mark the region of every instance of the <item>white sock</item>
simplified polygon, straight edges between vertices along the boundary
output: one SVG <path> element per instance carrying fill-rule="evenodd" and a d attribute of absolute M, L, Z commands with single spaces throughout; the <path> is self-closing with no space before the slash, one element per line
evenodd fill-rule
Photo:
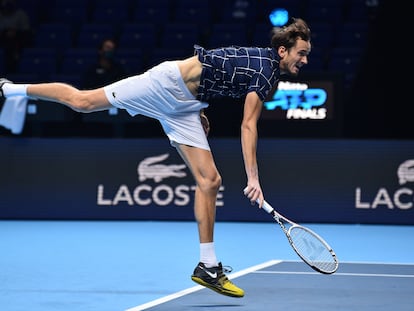
<path fill-rule="evenodd" d="M 3 83 L 2 89 L 5 97 L 16 96 L 27 96 L 27 90 L 28 84 L 19 84 L 5 83 L 4 85 Z"/>
<path fill-rule="evenodd" d="M 207 268 L 218 266 L 218 261 L 216 257 L 215 250 L 214 242 L 211 242 L 207 243 L 200 243 L 200 262 L 204 263 Z"/>

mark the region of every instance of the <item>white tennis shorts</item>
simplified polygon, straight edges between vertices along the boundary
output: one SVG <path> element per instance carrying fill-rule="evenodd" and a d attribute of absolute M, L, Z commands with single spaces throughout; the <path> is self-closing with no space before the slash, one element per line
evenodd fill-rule
<path fill-rule="evenodd" d="M 210 147 L 200 120 L 200 110 L 207 107 L 209 103 L 201 102 L 194 97 L 186 86 L 181 76 L 177 63 L 174 61 L 166 61 L 156 66 L 142 74 L 133 76 L 113 83 L 104 87 L 105 94 L 111 104 L 115 107 L 126 110 L 131 116 L 142 115 L 156 119 L 161 123 L 163 129 L 170 141 L 171 145 L 183 144 L 200 148 L 210 151 Z"/>

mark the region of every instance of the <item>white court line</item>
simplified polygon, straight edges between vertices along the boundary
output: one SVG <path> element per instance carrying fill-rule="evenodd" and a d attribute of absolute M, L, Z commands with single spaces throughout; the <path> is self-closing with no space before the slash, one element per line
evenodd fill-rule
<path fill-rule="evenodd" d="M 331 276 L 351 276 L 374 277 L 383 277 L 406 278 L 414 278 L 414 275 L 410 274 L 392 274 L 358 273 L 352 273 L 336 272 Z M 251 273 L 264 274 L 279 274 L 312 275 L 321 275 L 317 272 L 309 272 L 287 271 L 254 271 Z M 344 264 L 375 265 L 392 265 L 409 266 L 414 265 L 409 263 L 402 263 L 370 262 L 348 261 L 340 262 Z M 295 260 L 283 260 L 283 262 L 302 262 Z"/>
<path fill-rule="evenodd" d="M 172 300 L 183 296 L 197 291 L 205 288 L 204 286 L 198 285 L 178 292 L 158 299 L 152 301 L 126 310 L 124 311 L 141 311 L 146 309 Z M 282 260 L 272 260 L 267 262 L 233 273 L 229 274 L 228 277 L 229 279 L 233 279 L 256 271 L 282 262 Z"/>
<path fill-rule="evenodd" d="M 385 277 L 406 278 L 414 278 L 414 275 L 386 274 L 377 274 L 357 273 L 340 273 L 336 272 L 331 276 L 354 276 L 375 277 Z M 254 271 L 251 273 L 262 274 L 279 274 L 310 275 L 320 275 L 320 273 L 314 272 L 306 272 L 286 271 Z"/>
<path fill-rule="evenodd" d="M 340 261 L 340 264 L 350 264 L 369 265 L 388 265 L 386 266 L 395 265 L 408 266 L 412 266 L 414 265 L 414 261 L 413 263 L 397 262 L 382 262 L 376 261 L 378 262 L 364 261 Z M 295 262 L 304 262 L 301 260 L 284 260 L 282 261 L 286 263 L 291 262 L 297 263 Z"/>

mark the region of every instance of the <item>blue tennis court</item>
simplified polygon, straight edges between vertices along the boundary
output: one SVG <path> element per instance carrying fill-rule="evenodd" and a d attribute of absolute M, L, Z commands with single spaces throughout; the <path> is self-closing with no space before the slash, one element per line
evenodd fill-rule
<path fill-rule="evenodd" d="M 146 310 L 163 311 L 211 309 L 252 310 L 282 310 L 287 309 L 297 311 L 310 310 L 362 310 L 366 311 L 383 310 L 412 310 L 414 300 L 412 296 L 412 289 L 414 285 L 414 265 L 404 264 L 370 263 L 342 263 L 340 268 L 334 275 L 326 276 L 311 271 L 300 262 L 274 260 L 243 271 L 237 275 L 237 283 L 249 293 L 244 299 L 230 299 L 198 286 L 128 310 L 131 311 Z"/>
<path fill-rule="evenodd" d="M 414 247 L 411 240 L 414 235 L 414 226 L 325 224 L 306 224 L 327 239 L 337 254 L 341 265 L 335 275 L 320 275 L 299 260 L 276 223 L 218 222 L 216 226 L 216 252 L 223 264 L 233 266 L 233 272 L 228 276 L 247 293 L 244 298 L 229 298 L 200 287 L 191 281 L 190 276 L 198 260 L 199 254 L 196 223 L 188 221 L 15 221 L 2 220 L 0 224 L 0 310 L 15 311 L 97 310 L 101 311 L 174 310 L 282 310 L 286 308 L 293 310 L 386 310 L 411 311 L 414 300 L 412 293 L 414 286 Z"/>

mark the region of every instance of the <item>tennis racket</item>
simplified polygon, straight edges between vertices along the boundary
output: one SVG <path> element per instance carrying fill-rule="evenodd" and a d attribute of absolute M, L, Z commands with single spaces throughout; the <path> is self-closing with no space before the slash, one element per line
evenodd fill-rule
<path fill-rule="evenodd" d="M 300 258 L 313 269 L 318 272 L 325 274 L 333 274 L 338 269 L 339 263 L 335 253 L 325 240 L 309 228 L 298 224 L 288 219 L 277 212 L 274 209 L 268 202 L 264 201 L 262 208 L 273 217 L 280 226 L 285 234 L 290 245 Z"/>

